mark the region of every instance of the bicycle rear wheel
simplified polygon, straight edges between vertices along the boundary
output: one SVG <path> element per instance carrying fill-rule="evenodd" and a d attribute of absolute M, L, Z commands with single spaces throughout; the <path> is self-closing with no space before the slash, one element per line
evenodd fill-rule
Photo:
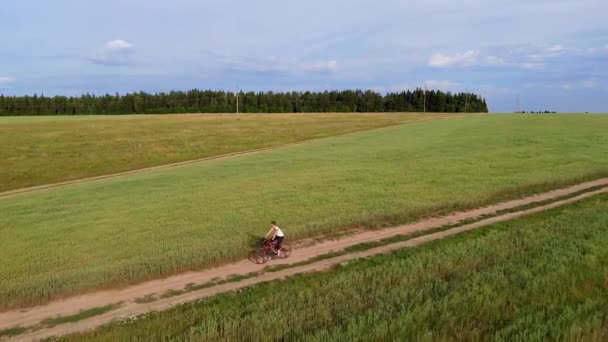
<path fill-rule="evenodd" d="M 282 258 L 288 258 L 291 254 L 291 250 L 292 252 L 291 246 L 287 245 L 288 244 L 283 244 L 281 248 L 279 257 Z"/>
<path fill-rule="evenodd" d="M 266 263 L 269 259 L 269 257 L 265 249 L 259 249 L 255 251 L 254 251 L 249 254 L 249 260 L 253 262 L 258 264 L 262 264 Z"/>

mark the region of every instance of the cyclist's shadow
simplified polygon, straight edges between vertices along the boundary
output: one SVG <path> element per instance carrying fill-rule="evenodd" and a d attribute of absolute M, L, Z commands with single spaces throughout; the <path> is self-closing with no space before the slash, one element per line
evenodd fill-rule
<path fill-rule="evenodd" d="M 260 245 L 264 240 L 265 239 L 261 237 L 252 233 L 248 233 L 247 241 L 247 245 L 249 249 L 248 255 L 248 259 L 253 262 L 256 263 L 255 258 L 255 253 L 260 246 Z"/>

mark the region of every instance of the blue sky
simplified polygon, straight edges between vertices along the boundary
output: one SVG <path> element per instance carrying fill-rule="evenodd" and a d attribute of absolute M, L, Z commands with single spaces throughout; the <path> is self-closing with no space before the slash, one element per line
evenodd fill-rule
<path fill-rule="evenodd" d="M 11 95 L 42 93 L 47 95 L 115 92 L 185 90 L 192 88 L 234 90 L 237 85 L 244 90 L 317 90 L 355 88 L 394 91 L 424 86 L 451 91 L 473 91 L 487 98 L 491 111 L 514 111 L 519 96 L 522 109 L 541 110 L 608 112 L 608 26 L 606 19 L 608 4 L 605 0 L 445 0 L 411 1 L 313 0 L 301 1 L 277 0 L 169 0 L 61 0 L 47 1 L 21 0 L 6 2 L 0 9 L 0 93 Z"/>

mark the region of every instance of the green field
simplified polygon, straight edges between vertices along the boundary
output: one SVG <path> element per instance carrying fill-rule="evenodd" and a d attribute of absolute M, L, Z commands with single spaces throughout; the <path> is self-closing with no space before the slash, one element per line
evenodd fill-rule
<path fill-rule="evenodd" d="M 90 333 L 67 337 L 63 341 L 121 341 L 145 339 L 167 340 L 252 340 L 365 341 L 392 340 L 523 340 L 530 341 L 553 340 L 608 340 L 608 299 L 606 295 L 608 278 L 608 194 L 582 202 L 510 222 L 498 224 L 412 249 L 354 262 L 335 268 L 330 272 L 297 276 L 286 281 L 269 283 L 246 289 L 238 294 L 223 294 L 199 303 L 184 305 L 166 312 L 149 314 L 130 324 L 113 324 Z"/>
<path fill-rule="evenodd" d="M 247 253 L 251 238 L 264 234 L 271 218 L 277 220 L 292 241 L 303 237 L 317 236 L 355 227 L 375 227 L 411 221 L 421 217 L 467 208 L 608 174 L 608 116 L 556 116 L 494 115 L 416 123 L 318 140 L 273 151 L 87 183 L 0 200 L 0 259 L 9 261 L 0 263 L 0 310 L 42 303 L 56 298 L 101 288 L 121 286 L 240 258 Z"/>
<path fill-rule="evenodd" d="M 0 117 L 0 161 L 0 191 L 102 175 L 258 148 L 278 145 L 407 122 L 432 118 L 451 117 L 456 115 L 382 114 L 324 114 L 286 115 L 282 114 L 262 115 L 142 115 L 108 116 L 44 117 Z"/>

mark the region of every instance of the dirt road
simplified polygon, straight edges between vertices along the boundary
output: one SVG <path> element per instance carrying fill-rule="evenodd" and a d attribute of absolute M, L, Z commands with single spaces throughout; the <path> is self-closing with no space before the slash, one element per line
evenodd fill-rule
<path fill-rule="evenodd" d="M 198 272 L 191 272 L 160 280 L 156 280 L 117 290 L 96 292 L 55 302 L 42 306 L 0 313 L 0 330 L 17 326 L 26 327 L 34 326 L 51 317 L 73 315 L 85 310 L 122 302 L 122 306 L 107 313 L 77 322 L 61 324 L 51 328 L 44 328 L 15 337 L 16 340 L 33 340 L 91 329 L 115 319 L 130 317 L 148 312 L 165 310 L 175 305 L 196 300 L 224 292 L 239 289 L 253 284 L 283 278 L 294 274 L 323 270 L 346 261 L 389 252 L 397 249 L 416 246 L 428 242 L 495 223 L 509 220 L 570 203 L 603 193 L 608 193 L 608 177 L 569 187 L 469 211 L 456 213 L 443 217 L 427 219 L 416 223 L 375 231 L 368 231 L 294 250 L 291 258 L 286 260 L 273 260 L 270 265 L 290 264 L 305 261 L 317 256 L 332 252 L 341 251 L 346 248 L 366 242 L 372 242 L 399 235 L 418 233 L 468 220 L 490 215 L 499 215 L 462 226 L 359 252 L 346 254 L 300 266 L 296 266 L 275 272 L 268 272 L 252 278 L 222 284 L 165 298 L 161 298 L 149 303 L 139 303 L 135 300 L 152 294 L 158 297 L 167 291 L 184 289 L 190 284 L 204 284 L 214 280 L 236 275 L 245 275 L 252 272 L 260 272 L 268 265 L 258 265 L 246 260 Z M 553 200 L 559 200 L 548 204 L 539 205 L 531 209 L 513 210 L 522 207 Z M 558 199 L 575 194 L 579 195 L 563 200 Z M 515 211 L 505 214 L 499 213 L 510 210 Z M 588 190 L 581 194 L 577 193 Z"/>

